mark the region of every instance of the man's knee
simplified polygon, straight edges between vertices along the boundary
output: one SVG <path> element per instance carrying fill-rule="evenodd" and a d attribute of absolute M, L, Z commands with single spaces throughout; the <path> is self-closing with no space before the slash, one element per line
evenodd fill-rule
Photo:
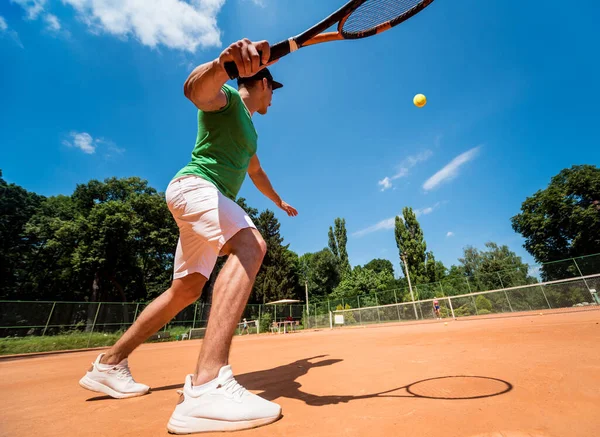
<path fill-rule="evenodd" d="M 172 291 L 179 297 L 192 302 L 196 300 L 201 296 L 202 290 L 207 280 L 201 273 L 193 273 L 180 278 L 173 280 Z"/>
<path fill-rule="evenodd" d="M 259 263 L 261 263 L 267 251 L 267 245 L 260 233 L 255 229 L 249 227 L 238 232 L 235 236 L 230 239 L 225 248 L 225 249 L 228 254 L 243 255 L 250 255 L 253 259 Z"/>

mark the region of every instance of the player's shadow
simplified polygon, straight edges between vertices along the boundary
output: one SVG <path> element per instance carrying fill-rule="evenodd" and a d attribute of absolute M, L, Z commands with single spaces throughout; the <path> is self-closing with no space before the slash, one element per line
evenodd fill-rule
<path fill-rule="evenodd" d="M 299 400 L 311 406 L 321 406 L 379 397 L 414 398 L 453 400 L 476 399 L 497 396 L 507 393 L 513 389 L 512 383 L 499 379 L 481 376 L 443 376 L 416 381 L 404 386 L 394 388 L 376 393 L 353 395 L 326 395 L 322 396 L 301 391 L 302 384 L 297 380 L 315 368 L 333 365 L 342 361 L 341 359 L 323 359 L 326 354 L 303 359 L 270 369 L 243 374 L 236 376 L 237 381 L 248 389 L 268 400 L 274 401 L 280 398 L 287 398 Z M 182 383 L 152 388 L 152 392 L 181 389 Z M 87 399 L 91 401 L 110 399 L 107 395 Z"/>

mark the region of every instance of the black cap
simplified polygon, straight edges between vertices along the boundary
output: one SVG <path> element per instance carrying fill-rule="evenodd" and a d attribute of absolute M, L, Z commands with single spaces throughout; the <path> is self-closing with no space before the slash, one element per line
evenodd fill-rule
<path fill-rule="evenodd" d="M 272 75 L 268 68 L 264 68 L 254 75 L 250 77 L 238 77 L 237 82 L 238 86 L 247 83 L 254 81 L 261 80 L 264 78 L 266 78 L 271 82 L 273 90 L 284 87 L 282 86 L 284 85 L 274 80 Z"/>

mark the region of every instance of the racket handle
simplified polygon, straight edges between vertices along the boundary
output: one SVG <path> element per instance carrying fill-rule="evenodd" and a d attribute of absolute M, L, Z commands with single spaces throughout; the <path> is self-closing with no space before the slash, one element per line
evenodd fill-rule
<path fill-rule="evenodd" d="M 270 47 L 270 57 L 269 62 L 272 62 L 284 56 L 285 56 L 291 52 L 290 44 L 290 40 L 284 40 Z M 234 62 L 226 62 L 224 67 L 231 80 L 239 78 L 239 72 L 237 67 Z M 258 51 L 259 56 L 263 57 L 261 51 Z"/>

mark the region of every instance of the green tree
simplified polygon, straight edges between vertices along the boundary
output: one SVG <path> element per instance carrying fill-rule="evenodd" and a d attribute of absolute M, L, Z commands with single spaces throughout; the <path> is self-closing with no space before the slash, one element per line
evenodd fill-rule
<path fill-rule="evenodd" d="M 459 258 L 464 275 L 469 282 L 471 288 L 470 291 L 481 291 L 505 288 L 535 283 L 536 279 L 530 276 L 528 266 L 522 261 L 521 257 L 518 256 L 505 245 L 500 246 L 493 242 L 489 242 L 485 244 L 486 250 L 480 251 L 473 247 L 469 246 L 464 249 L 464 254 L 463 258 Z"/>
<path fill-rule="evenodd" d="M 33 261 L 29 279 L 32 294 L 39 298 L 44 295 L 74 300 L 88 299 L 92 301 L 107 300 L 132 301 L 153 297 L 168 287 L 171 278 L 173 257 L 178 235 L 177 227 L 164 201 L 164 196 L 149 186 L 146 181 L 135 178 L 110 178 L 102 182 L 93 180 L 86 184 L 79 184 L 72 196 L 57 196 L 47 199 L 26 226 L 28 235 L 35 244 L 35 248 L 32 252 Z"/>
<path fill-rule="evenodd" d="M 352 298 L 360 294 L 366 294 L 376 292 L 383 291 L 389 288 L 389 284 L 394 281 L 393 275 L 387 270 L 377 273 L 372 270 L 364 268 L 360 266 L 356 266 L 352 271 L 350 275 L 345 276 L 329 297 L 333 299 Z"/>
<path fill-rule="evenodd" d="M 272 211 L 266 209 L 258 217 L 255 223 L 267 245 L 267 252 L 257 276 L 253 289 L 252 298 L 252 303 L 264 303 L 279 299 L 300 297 L 302 290 L 300 286 L 297 255 L 289 250 L 289 245 L 283 245 L 283 238 L 280 234 L 280 224 Z"/>
<path fill-rule="evenodd" d="M 427 276 L 427 259 L 430 255 L 433 261 L 433 256 L 431 252 L 427 252 L 427 247 L 422 230 L 414 212 L 409 206 L 403 209 L 403 219 L 396 215 L 395 222 L 395 235 L 397 247 L 398 247 L 404 274 L 406 275 L 404 263 L 401 258 L 405 255 L 411 280 L 413 284 L 420 284 L 429 282 L 431 275 Z"/>
<path fill-rule="evenodd" d="M 521 206 L 521 213 L 511 218 L 513 229 L 525 238 L 525 249 L 539 262 L 547 262 L 586 255 L 600 253 L 600 168 L 593 165 L 575 165 L 562 171 L 552 178 L 547 188 L 539 191 L 524 201 Z M 556 264 L 544 266 L 545 279 L 553 279 L 565 277 L 566 264 Z"/>
<path fill-rule="evenodd" d="M 377 258 L 370 261 L 366 264 L 364 266 L 365 269 L 369 269 L 375 272 L 375 273 L 379 273 L 385 271 L 389 272 L 394 277 L 394 270 L 392 262 L 386 259 L 381 259 Z"/>
<path fill-rule="evenodd" d="M 334 229 L 330 226 L 328 234 L 328 242 L 329 248 L 338 260 L 340 275 L 343 277 L 351 273 L 351 268 L 346 247 L 347 243 L 347 233 L 345 225 L 345 219 L 336 218 L 334 224 Z"/>
<path fill-rule="evenodd" d="M 330 250 L 333 254 L 335 257 L 339 259 L 339 253 L 337 244 L 334 233 L 333 229 L 330 225 L 328 233 L 328 245 Z"/>
<path fill-rule="evenodd" d="M 340 277 L 338 260 L 329 248 L 325 248 L 317 253 L 307 253 L 301 256 L 299 261 L 300 267 L 308 283 L 309 299 L 316 298 L 321 299 L 329 295 L 339 283 Z"/>
<path fill-rule="evenodd" d="M 32 242 L 24 235 L 25 227 L 31 216 L 35 214 L 45 197 L 30 192 L 15 184 L 9 184 L 2 177 L 2 173 L 0 169 L 0 298 L 8 299 L 20 297 L 23 279 L 27 274 L 32 246 Z"/>

